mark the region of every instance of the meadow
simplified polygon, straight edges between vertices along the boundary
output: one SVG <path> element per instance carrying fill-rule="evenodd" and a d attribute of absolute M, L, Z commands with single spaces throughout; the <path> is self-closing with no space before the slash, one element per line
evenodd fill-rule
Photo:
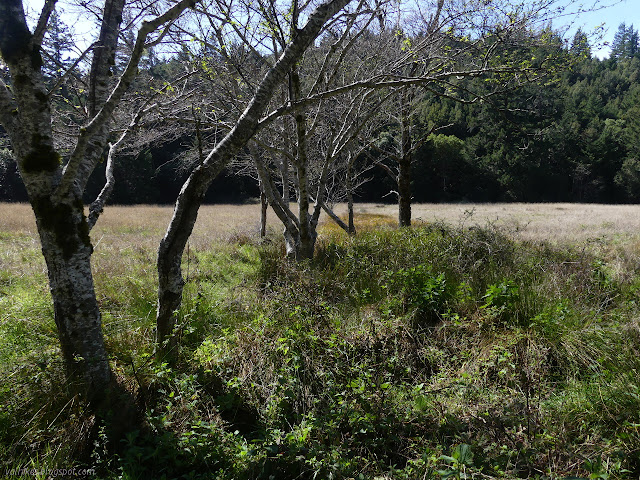
<path fill-rule="evenodd" d="M 359 204 L 355 208 L 358 234 L 350 238 L 330 223 L 323 223 L 315 260 L 298 264 L 284 260 L 278 221 L 270 211 L 268 238 L 258 239 L 259 205 L 203 207 L 183 265 L 187 284 L 180 319 L 180 358 L 172 366 L 154 355 L 155 252 L 172 213 L 169 206 L 108 207 L 92 233 L 95 280 L 112 367 L 118 379 L 136 400 L 142 421 L 116 445 L 109 442 L 109 419 L 95 419 L 65 385 L 44 269 L 31 212 L 27 205 L 1 204 L 0 217 L 0 465 L 5 473 L 18 468 L 36 469 L 43 480 L 53 468 L 94 468 L 93 478 L 348 479 L 576 478 L 593 479 L 636 478 L 640 477 L 640 207 L 575 204 L 414 205 L 414 228 L 397 230 L 393 205 Z"/>

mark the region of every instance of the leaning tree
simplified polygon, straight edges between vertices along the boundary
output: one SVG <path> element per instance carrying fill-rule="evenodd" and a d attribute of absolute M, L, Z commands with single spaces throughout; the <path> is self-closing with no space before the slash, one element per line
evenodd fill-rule
<path fill-rule="evenodd" d="M 269 60 L 265 65 L 262 79 L 250 85 L 250 91 L 238 116 L 229 123 L 230 129 L 198 163 L 182 187 L 175 206 L 172 219 L 159 247 L 157 262 L 159 280 L 157 322 L 157 339 L 160 349 L 166 354 L 171 354 L 177 343 L 174 333 L 176 326 L 176 314 L 181 304 L 184 284 L 181 268 L 182 256 L 196 221 L 205 193 L 213 180 L 246 146 L 262 125 L 263 118 L 279 86 L 296 67 L 307 50 L 327 28 L 341 29 L 350 24 L 351 13 L 342 10 L 351 0 L 327 0 L 310 11 L 313 6 L 310 2 L 302 4 L 295 0 L 285 8 L 274 0 L 251 2 L 226 3 L 221 0 L 217 0 L 203 13 L 211 17 L 213 23 L 230 30 L 243 42 L 243 31 L 237 27 L 255 19 L 255 31 L 275 29 L 281 36 L 282 42 L 272 50 Z M 245 42 L 245 47 L 255 52 L 256 57 L 266 56 L 254 44 Z M 247 84 L 247 80 L 239 75 L 241 82 Z M 267 48 L 262 41 L 258 47 Z"/>

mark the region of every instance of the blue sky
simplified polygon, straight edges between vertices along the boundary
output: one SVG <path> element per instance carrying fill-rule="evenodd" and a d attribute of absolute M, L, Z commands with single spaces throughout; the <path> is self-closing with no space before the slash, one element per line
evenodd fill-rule
<path fill-rule="evenodd" d="M 552 25 L 557 29 L 571 22 L 571 27 L 567 35 L 570 41 L 579 26 L 587 33 L 595 31 L 599 26 L 603 26 L 602 42 L 611 43 L 620 23 L 624 22 L 628 25 L 633 24 L 636 29 L 640 31 L 640 0 L 567 0 L 567 2 L 577 2 L 582 3 L 585 9 L 589 9 L 596 2 L 605 5 L 613 5 L 607 8 L 602 8 L 592 12 L 582 13 L 576 18 L 563 17 L 555 20 Z M 69 7 L 69 3 L 64 0 L 58 1 L 65 14 L 63 17 L 65 22 L 75 26 L 75 30 L 79 35 L 90 37 L 89 33 L 93 26 L 84 19 L 72 14 L 74 7 Z M 592 53 L 600 58 L 608 57 L 611 49 L 607 46 L 593 45 Z M 32 13 L 40 11 L 44 0 L 23 0 L 26 6 Z"/>
<path fill-rule="evenodd" d="M 612 6 L 595 11 L 581 14 L 576 18 L 570 33 L 575 31 L 578 27 L 582 27 L 585 32 L 591 32 L 599 26 L 604 24 L 604 35 L 602 40 L 611 43 L 620 23 L 625 22 L 628 26 L 632 24 L 636 30 L 640 30 L 640 0 L 623 0 L 618 3 L 614 0 L 606 0 L 607 4 L 617 3 Z M 610 49 L 607 45 L 600 48 L 593 48 L 593 53 L 600 58 L 609 57 Z M 564 22 L 556 21 L 553 26 L 559 26 Z M 586 9 L 592 2 L 584 1 Z"/>

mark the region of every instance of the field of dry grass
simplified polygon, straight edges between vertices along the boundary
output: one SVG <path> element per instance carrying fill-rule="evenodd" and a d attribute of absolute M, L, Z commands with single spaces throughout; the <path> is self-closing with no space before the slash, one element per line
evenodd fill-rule
<path fill-rule="evenodd" d="M 640 205 L 611 205 L 555 203 L 540 204 L 521 203 L 508 204 L 415 204 L 412 209 L 415 223 L 441 221 L 455 225 L 476 226 L 486 226 L 490 224 L 502 227 L 526 240 L 571 243 L 579 243 L 591 240 L 607 241 L 640 238 Z M 370 204 L 359 204 L 355 210 L 356 214 L 383 215 L 396 218 L 398 208 L 394 205 Z M 342 214 L 347 210 L 342 204 L 337 210 Z"/>
<path fill-rule="evenodd" d="M 640 205 L 613 205 L 556 203 L 546 204 L 533 204 L 514 203 L 510 204 L 417 204 L 413 206 L 414 223 L 441 221 L 455 225 L 472 225 L 485 226 L 491 224 L 502 227 L 522 239 L 566 243 L 598 242 L 603 243 L 620 242 L 636 242 L 640 240 Z M 99 249 L 100 245 L 134 241 L 139 247 L 157 246 L 171 218 L 172 206 L 109 206 L 92 233 L 93 242 Z M 200 248 L 205 247 L 213 240 L 225 239 L 240 235 L 256 236 L 259 226 L 259 204 L 249 205 L 210 205 L 202 207 L 192 239 L 192 245 Z M 0 233 L 19 233 L 27 237 L 35 234 L 35 223 L 30 207 L 25 204 L 12 204 L 2 203 L 0 207 Z M 366 227 L 378 224 L 394 225 L 398 209 L 394 204 L 356 204 L 356 225 Z M 279 230 L 279 221 L 270 209 L 267 222 L 272 229 Z M 346 205 L 336 205 L 336 211 L 340 216 L 346 217 Z"/>

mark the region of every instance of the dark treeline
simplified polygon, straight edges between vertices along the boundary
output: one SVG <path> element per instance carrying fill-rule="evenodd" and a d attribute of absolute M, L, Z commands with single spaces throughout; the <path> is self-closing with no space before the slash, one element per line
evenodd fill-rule
<path fill-rule="evenodd" d="M 442 96 L 425 95 L 412 117 L 415 141 L 420 141 L 431 124 L 441 126 L 414 155 L 412 182 L 414 202 L 495 201 L 637 203 L 640 199 L 640 57 L 637 29 L 623 23 L 618 28 L 609 58 L 602 60 L 592 56 L 588 38 L 579 30 L 568 47 L 558 37 L 555 58 L 559 66 L 544 83 L 537 82 L 474 105 L 461 104 Z M 125 204 L 147 203 L 162 204 L 173 203 L 189 171 L 182 154 L 193 146 L 193 138 L 174 138 L 166 143 L 155 141 L 134 153 L 120 154 L 115 171 L 116 182 L 110 203 Z M 229 168 L 214 181 L 206 197 L 207 203 L 242 203 L 258 198 L 259 189 L 255 179 Z M 27 201 L 26 193 L 8 148 L 0 148 L 0 201 Z M 373 167 L 368 174 L 369 181 L 357 189 L 356 198 L 362 201 L 396 201 L 389 193 L 394 187 L 382 168 Z M 157 77 L 170 76 L 183 57 L 162 61 L 150 51 L 144 65 L 147 74 Z M 103 165 L 93 173 L 85 193 L 87 201 L 95 197 L 105 181 Z M 398 133 L 391 124 L 386 131 L 379 132 L 378 144 L 397 141 Z M 486 78 L 469 79 L 469 89 L 481 91 Z M 379 149 L 360 159 L 363 163 L 378 159 L 384 154 Z M 65 43 L 59 40 L 50 49 L 60 58 Z M 549 58 L 548 51 L 540 56 Z"/>
<path fill-rule="evenodd" d="M 638 40 L 637 31 L 621 24 L 615 38 L 610 58 L 602 61 L 592 57 L 586 36 L 579 31 L 565 54 L 573 67 L 560 72 L 543 85 L 534 84 L 489 103 L 470 107 L 439 99 L 424 105 L 424 118 L 441 117 L 440 124 L 453 124 L 427 142 L 415 164 L 415 197 L 417 201 L 516 201 L 629 202 L 634 203 L 640 200 L 640 173 L 638 104 L 640 99 Z"/>

